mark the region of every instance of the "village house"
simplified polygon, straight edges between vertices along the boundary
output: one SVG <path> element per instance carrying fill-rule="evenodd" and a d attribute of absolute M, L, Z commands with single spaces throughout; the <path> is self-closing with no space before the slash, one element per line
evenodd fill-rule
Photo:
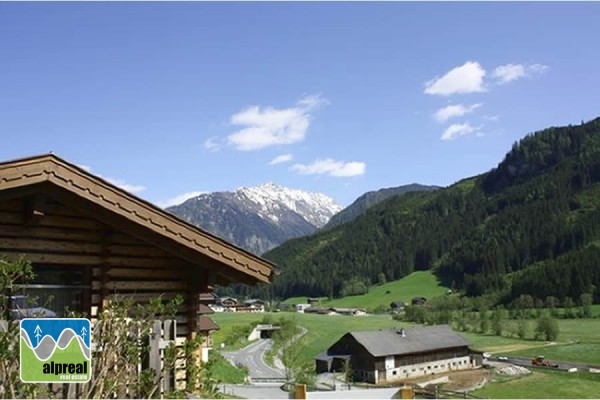
<path fill-rule="evenodd" d="M 183 340 L 217 329 L 199 314 L 200 294 L 213 291 L 214 285 L 270 283 L 274 268 L 273 264 L 178 218 L 156 206 L 139 198 L 101 178 L 54 155 L 50 154 L 0 163 L 0 256 L 13 261 L 22 257 L 32 263 L 36 276 L 33 285 L 26 285 L 28 292 L 58 316 L 64 315 L 65 308 L 84 313 L 94 321 L 98 314 L 116 295 L 129 297 L 140 304 L 157 297 L 168 300 L 180 295 L 184 301 L 177 314 L 177 338 Z M 25 287 L 17 287 L 16 294 Z"/>
<path fill-rule="evenodd" d="M 406 303 L 402 301 L 392 301 L 389 306 L 391 311 L 395 313 L 399 312 L 404 310 L 406 306 Z"/>
<path fill-rule="evenodd" d="M 249 299 L 244 301 L 243 305 L 247 310 L 249 312 L 258 312 L 260 313 L 265 312 L 265 301 L 258 299 Z"/>
<path fill-rule="evenodd" d="M 306 303 L 301 303 L 303 304 L 297 304 L 296 307 L 296 311 L 300 313 L 304 313 L 306 309 L 313 307 L 311 305 Z"/>
<path fill-rule="evenodd" d="M 314 307 L 310 306 L 312 307 L 305 308 L 303 312 L 306 313 L 318 314 L 323 315 L 337 315 L 337 314 L 334 308 L 330 307 Z"/>
<path fill-rule="evenodd" d="M 238 301 L 236 298 L 230 297 L 221 297 L 218 304 L 222 306 L 224 311 L 227 312 L 236 312 L 237 310 Z"/>
<path fill-rule="evenodd" d="M 416 327 L 369 331 L 349 332 L 315 358 L 317 373 L 332 372 L 343 372 L 348 368 L 353 373 L 355 380 L 375 384 L 388 381 L 393 381 L 457 370 L 475 368 L 481 366 L 481 356 L 471 352 L 467 342 L 447 325 Z"/>

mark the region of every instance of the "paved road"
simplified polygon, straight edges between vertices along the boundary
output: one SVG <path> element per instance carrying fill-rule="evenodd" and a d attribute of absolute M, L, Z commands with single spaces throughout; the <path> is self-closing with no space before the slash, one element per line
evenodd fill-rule
<path fill-rule="evenodd" d="M 264 362 L 264 355 L 272 346 L 272 339 L 258 339 L 258 340 L 238 351 L 232 352 L 222 352 L 222 355 L 234 365 L 243 365 L 249 369 L 249 376 L 251 380 L 255 378 L 262 379 L 278 378 L 282 380 L 285 376 L 284 370 L 273 368 Z"/>
<path fill-rule="evenodd" d="M 490 357 L 491 361 L 508 363 L 525 367 L 532 367 L 531 358 L 523 357 L 518 357 L 508 356 L 502 359 L 498 357 Z M 548 361 L 558 364 L 558 369 L 563 370 L 568 370 L 572 368 L 576 368 L 579 370 L 587 370 L 591 368 L 600 368 L 600 366 L 588 364 L 569 362 L 548 359 Z M 552 368 L 550 367 L 539 367 L 542 368 Z"/>

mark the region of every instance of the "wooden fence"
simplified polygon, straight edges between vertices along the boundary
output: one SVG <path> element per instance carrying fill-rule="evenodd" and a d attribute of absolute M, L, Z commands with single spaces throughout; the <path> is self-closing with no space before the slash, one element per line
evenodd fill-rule
<path fill-rule="evenodd" d="M 181 347 L 182 343 L 177 338 L 177 324 L 175 320 L 155 320 L 152 325 L 150 334 L 143 338 L 139 337 L 138 332 L 132 332 L 132 338 L 137 339 L 140 347 L 147 349 L 142 354 L 137 365 L 115 365 L 111 367 L 113 373 L 126 373 L 130 378 L 128 383 L 121 387 L 116 388 L 109 398 L 134 398 L 147 397 L 147 393 L 140 393 L 140 382 L 145 379 L 141 376 L 145 373 L 146 379 L 150 379 L 149 386 L 157 385 L 157 389 L 151 397 L 163 397 L 168 393 L 181 388 L 185 385 L 185 360 L 179 357 L 171 369 L 165 360 L 166 356 L 165 352 L 170 346 Z M 52 398 L 73 399 L 84 398 L 96 380 L 103 378 L 92 375 L 90 382 L 86 383 L 48 384 L 48 388 L 53 394 Z M 103 351 L 92 344 L 92 352 L 96 354 Z M 95 370 L 95 357 L 92 357 L 92 370 Z M 147 371 L 153 371 L 153 374 L 148 374 Z"/>

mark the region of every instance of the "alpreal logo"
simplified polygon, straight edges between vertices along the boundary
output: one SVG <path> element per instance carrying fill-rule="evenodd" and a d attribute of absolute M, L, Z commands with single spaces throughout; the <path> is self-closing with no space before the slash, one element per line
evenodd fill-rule
<path fill-rule="evenodd" d="M 91 378 L 91 325 L 90 320 L 82 318 L 27 318 L 20 321 L 20 377 L 23 382 L 32 383 L 77 383 L 88 382 Z"/>

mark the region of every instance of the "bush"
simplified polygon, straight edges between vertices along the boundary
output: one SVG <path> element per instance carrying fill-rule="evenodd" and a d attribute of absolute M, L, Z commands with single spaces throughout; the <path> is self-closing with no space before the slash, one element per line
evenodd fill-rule
<path fill-rule="evenodd" d="M 559 334 L 559 326 L 556 320 L 547 316 L 545 316 L 537 320 L 536 336 L 546 340 L 547 341 L 552 341 L 556 340 Z"/>

